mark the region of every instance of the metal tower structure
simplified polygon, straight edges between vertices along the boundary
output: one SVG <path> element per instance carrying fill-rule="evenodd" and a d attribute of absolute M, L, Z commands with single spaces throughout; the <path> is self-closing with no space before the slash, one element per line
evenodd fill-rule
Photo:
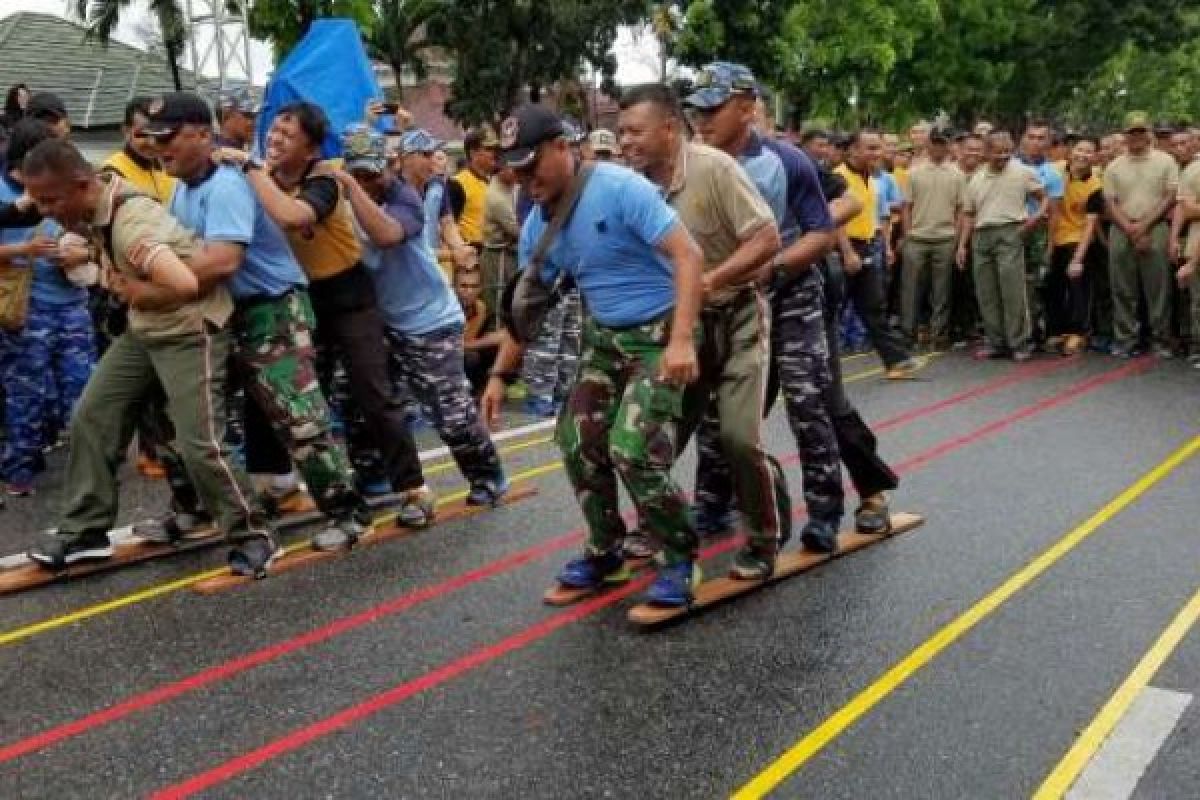
<path fill-rule="evenodd" d="M 231 85 L 252 84 L 252 75 L 245 0 L 186 0 L 185 9 L 193 75 L 198 79 L 205 77 L 214 79 L 219 90 Z"/>

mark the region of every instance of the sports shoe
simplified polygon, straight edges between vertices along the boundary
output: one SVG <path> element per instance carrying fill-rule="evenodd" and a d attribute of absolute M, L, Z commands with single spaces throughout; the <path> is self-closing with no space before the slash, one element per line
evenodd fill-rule
<path fill-rule="evenodd" d="M 879 493 L 863 499 L 855 513 L 855 527 L 857 532 L 867 535 L 885 535 L 891 532 L 891 519 L 886 495 Z"/>
<path fill-rule="evenodd" d="M 71 536 L 66 536 L 51 532 L 40 533 L 34 545 L 27 553 L 29 558 L 40 565 L 53 570 L 60 570 L 78 561 L 106 559 L 113 555 L 114 549 L 107 532 L 93 532 Z"/>
<path fill-rule="evenodd" d="M 774 571 L 777 554 L 777 548 L 772 545 L 760 545 L 748 543 L 738 551 L 730 570 L 730 577 L 738 580 L 755 581 L 761 581 L 770 578 Z"/>
<path fill-rule="evenodd" d="M 187 512 L 172 512 L 163 517 L 135 523 L 132 527 L 132 533 L 143 541 L 159 544 L 176 544 L 186 539 L 195 539 L 215 535 L 217 531 L 211 518 L 206 515 Z"/>
<path fill-rule="evenodd" d="M 411 528 L 424 528 L 432 524 L 436 516 L 437 498 L 432 489 L 427 485 L 421 486 L 404 492 L 396 518 L 397 523 L 404 527 Z"/>
<path fill-rule="evenodd" d="M 1033 349 L 1030 347 L 1025 347 L 1013 351 L 1012 356 L 1013 361 L 1017 363 L 1024 363 L 1030 361 L 1033 357 Z"/>
<path fill-rule="evenodd" d="M 280 516 L 295 515 L 311 513 L 317 510 L 317 504 L 308 492 L 301 488 L 296 488 L 279 495 L 269 494 L 264 498 L 266 502 L 273 511 L 272 516 Z"/>
<path fill-rule="evenodd" d="M 693 509 L 693 525 L 698 536 L 702 538 L 713 538 L 731 535 L 736 532 L 740 521 L 737 510 L 729 508 L 721 509 L 708 505 L 695 505 Z"/>
<path fill-rule="evenodd" d="M 1162 360 L 1170 360 L 1174 358 L 1175 354 L 1171 347 L 1164 345 L 1156 345 L 1153 351 L 1156 357 Z"/>
<path fill-rule="evenodd" d="M 837 539 L 838 532 L 836 527 L 826 522 L 810 519 L 804 527 L 801 533 L 801 542 L 806 549 L 820 553 L 830 554 L 836 552 L 838 546 Z"/>
<path fill-rule="evenodd" d="M 349 515 L 334 519 L 330 519 L 326 527 L 315 534 L 311 540 L 311 545 L 314 550 L 321 551 L 334 551 L 351 549 L 367 530 L 365 526 L 357 521 L 353 516 Z"/>
<path fill-rule="evenodd" d="M 510 485 L 502 474 L 498 480 L 488 480 L 480 481 L 472 485 L 466 500 L 466 504 L 472 506 L 483 506 L 494 507 L 500 504 L 504 495 L 509 491 Z"/>
<path fill-rule="evenodd" d="M 893 365 L 887 369 L 885 376 L 887 380 L 908 380 L 913 378 L 921 365 L 917 359 L 910 357 L 903 361 Z"/>
<path fill-rule="evenodd" d="M 1072 334 L 1065 337 L 1061 350 L 1064 356 L 1072 356 L 1082 352 L 1086 345 L 1086 339 L 1083 335 Z"/>
<path fill-rule="evenodd" d="M 237 544 L 228 554 L 228 561 L 231 571 L 238 575 L 260 579 L 265 578 L 270 566 L 283 550 L 272 537 L 264 534 L 259 534 Z"/>
<path fill-rule="evenodd" d="M 557 416 L 558 411 L 558 407 L 551 398 L 531 396 L 525 399 L 523 406 L 525 413 L 531 416 L 545 418 L 551 418 Z"/>
<path fill-rule="evenodd" d="M 653 558 L 660 552 L 660 548 L 650 536 L 639 529 L 635 529 L 627 533 L 622 543 L 621 554 L 624 559 L 631 560 L 643 560 Z"/>
<path fill-rule="evenodd" d="M 648 604 L 670 607 L 685 607 L 691 605 L 694 587 L 699 584 L 701 577 L 700 569 L 691 561 L 686 561 L 660 568 L 656 578 L 647 591 L 644 599 Z"/>
<path fill-rule="evenodd" d="M 572 589 L 594 589 L 606 584 L 617 584 L 628 580 L 629 574 L 625 567 L 624 560 L 619 553 L 611 552 L 600 555 L 586 555 L 567 562 L 559 572 L 557 579 L 561 586 Z"/>
<path fill-rule="evenodd" d="M 976 350 L 973 357 L 977 360 L 990 360 L 1003 358 L 1007 356 L 1007 351 L 1002 348 L 995 347 L 988 345 L 984 345 Z"/>
<path fill-rule="evenodd" d="M 166 478 L 166 470 L 162 463 L 151 457 L 145 454 L 140 454 L 137 459 L 136 470 L 143 477 L 150 480 L 161 480 Z"/>
<path fill-rule="evenodd" d="M 1192 354 L 1188 359 L 1189 365 L 1196 369 L 1200 369 L 1200 354 Z"/>
<path fill-rule="evenodd" d="M 392 487 L 390 482 L 383 478 L 373 478 L 358 481 L 358 486 L 359 492 L 365 497 L 380 497 L 392 494 Z"/>
<path fill-rule="evenodd" d="M 9 483 L 6 488 L 7 494 L 14 497 L 32 497 L 36 492 L 32 483 Z"/>

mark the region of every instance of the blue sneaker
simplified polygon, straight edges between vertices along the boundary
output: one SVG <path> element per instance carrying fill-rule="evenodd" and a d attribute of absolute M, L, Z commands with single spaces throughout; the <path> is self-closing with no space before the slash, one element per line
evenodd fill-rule
<path fill-rule="evenodd" d="M 804 527 L 801 534 L 801 542 L 806 549 L 824 554 L 831 554 L 837 551 L 838 543 L 838 526 L 817 520 L 810 519 Z"/>
<path fill-rule="evenodd" d="M 691 604 L 693 597 L 693 589 L 701 580 L 700 569 L 692 562 L 688 561 L 660 568 L 657 577 L 648 590 L 645 597 L 646 602 L 655 605 L 671 607 L 685 607 Z"/>
<path fill-rule="evenodd" d="M 361 480 L 358 483 L 359 492 L 365 497 L 380 497 L 394 493 L 390 480 L 381 477 Z"/>
<path fill-rule="evenodd" d="M 693 524 L 698 535 L 702 538 L 708 538 L 734 534 L 740 522 L 737 510 L 732 508 L 720 509 L 712 506 L 696 505 L 693 509 Z"/>
<path fill-rule="evenodd" d="M 494 507 L 500 504 L 503 497 L 510 489 L 510 484 L 502 474 L 498 480 L 488 480 L 477 482 L 472 486 L 466 499 L 466 504 L 472 506 L 487 506 Z"/>
<path fill-rule="evenodd" d="M 598 588 L 606 584 L 617 584 L 629 580 L 629 573 L 625 566 L 624 559 L 617 553 L 607 553 L 599 556 L 584 556 L 570 561 L 562 567 L 557 579 L 561 586 L 573 589 L 589 589 Z"/>
<path fill-rule="evenodd" d="M 558 410 L 558 406 L 551 398 L 530 396 L 524 402 L 524 409 L 527 414 L 531 416 L 545 418 L 551 418 L 557 416 Z"/>

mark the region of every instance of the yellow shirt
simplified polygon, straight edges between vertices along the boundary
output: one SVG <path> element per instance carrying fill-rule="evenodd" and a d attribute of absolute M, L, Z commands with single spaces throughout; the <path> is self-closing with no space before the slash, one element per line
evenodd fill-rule
<path fill-rule="evenodd" d="M 1055 246 L 1074 245 L 1081 241 L 1089 213 L 1103 213 L 1103 183 L 1101 178 L 1094 170 L 1085 181 L 1076 179 L 1068 172 L 1064 173 L 1066 177 L 1064 193 L 1055 222 L 1052 241 Z"/>
<path fill-rule="evenodd" d="M 875 183 L 871 176 L 864 176 L 850 168 L 844 163 L 833 170 L 845 179 L 849 193 L 862 204 L 862 211 L 845 224 L 846 235 L 852 239 L 869 240 L 873 238 L 877 230 L 877 201 Z"/>
<path fill-rule="evenodd" d="M 894 168 L 892 173 L 894 178 L 905 197 L 909 197 L 910 183 L 910 168 L 898 166 Z"/>
<path fill-rule="evenodd" d="M 137 189 L 159 201 L 164 206 L 169 205 L 176 187 L 176 180 L 164 171 L 153 166 L 143 166 L 123 150 L 109 157 L 104 163 L 103 167 L 116 173 Z"/>
<path fill-rule="evenodd" d="M 488 182 L 480 179 L 468 168 L 464 168 L 454 178 L 464 192 L 465 204 L 458 222 L 461 235 L 465 242 L 472 244 L 481 244 L 483 240 L 483 222 Z"/>
<path fill-rule="evenodd" d="M 330 214 L 312 226 L 297 230 L 288 230 L 286 234 L 294 255 L 311 280 L 316 281 L 333 277 L 346 271 L 358 264 L 361 258 L 361 244 L 355 232 L 353 214 L 345 195 L 339 187 L 337 204 Z M 303 181 L 288 192 L 293 196 L 299 195 L 304 186 Z"/>

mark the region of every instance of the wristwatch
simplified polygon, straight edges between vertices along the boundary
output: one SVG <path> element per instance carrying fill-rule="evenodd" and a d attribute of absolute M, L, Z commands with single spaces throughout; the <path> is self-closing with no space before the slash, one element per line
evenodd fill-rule
<path fill-rule="evenodd" d="M 782 281 L 791 277 L 786 265 L 782 261 L 781 254 L 777 254 L 773 259 L 771 263 L 771 272 L 774 277 Z"/>
<path fill-rule="evenodd" d="M 261 170 L 263 167 L 263 163 L 253 156 L 248 156 L 241 166 L 243 173 L 246 174 L 253 170 Z"/>

